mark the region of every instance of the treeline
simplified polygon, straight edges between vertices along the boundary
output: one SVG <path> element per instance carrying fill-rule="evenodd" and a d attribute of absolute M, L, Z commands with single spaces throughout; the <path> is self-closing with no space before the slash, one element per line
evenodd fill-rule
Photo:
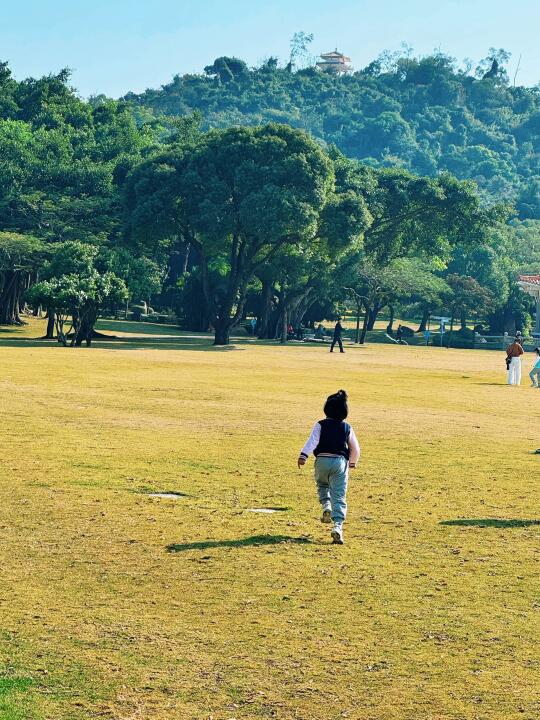
<path fill-rule="evenodd" d="M 204 132 L 198 116 L 136 123 L 130 104 L 97 98 L 85 103 L 70 87 L 68 73 L 16 83 L 4 64 L 0 68 L 0 324 L 20 323 L 22 309 L 48 313 L 47 335 L 67 344 L 91 343 L 97 318 L 104 309 L 113 312 L 131 302 L 146 301 L 163 310 L 173 309 L 184 327 L 202 330 L 213 327 L 217 344 L 227 344 L 232 330 L 248 316 L 257 316 L 259 337 L 287 339 L 287 325 L 328 319 L 345 307 L 356 307 L 363 318 L 362 338 L 383 309 L 405 308 L 422 319 L 421 327 L 433 311 L 443 309 L 465 325 L 468 318 L 488 321 L 493 331 L 525 329 L 530 321 L 530 301 L 515 288 L 517 270 L 534 270 L 540 261 L 540 234 L 536 220 L 514 220 L 509 204 L 485 204 L 474 184 L 447 173 L 422 177 L 402 168 L 375 167 L 347 157 L 335 147 L 326 148 L 303 131 L 277 123 Z"/>
<path fill-rule="evenodd" d="M 56 320 L 67 310 L 73 318 L 75 339 L 78 345 L 87 334 L 85 317 L 96 313 L 95 307 L 101 303 L 104 290 L 99 283 L 111 281 L 111 272 L 130 288 L 119 294 L 157 291 L 160 286 L 160 268 L 129 254 L 122 241 L 124 230 L 123 189 L 128 173 L 156 144 L 161 128 L 137 127 L 127 104 L 103 99 L 90 103 L 82 101 L 69 85 L 69 72 L 18 82 L 14 80 L 6 63 L 0 63 L 0 324 L 22 323 L 20 314 L 26 293 L 39 277 L 45 282 L 56 282 L 60 276 L 66 280 Z M 51 311 L 49 333 L 53 332 L 55 316 Z"/>
<path fill-rule="evenodd" d="M 219 58 L 201 74 L 177 76 L 162 88 L 125 96 L 142 121 L 154 116 L 186 116 L 196 111 L 201 113 L 206 128 L 281 122 L 306 131 L 330 145 L 335 145 L 346 155 L 374 166 L 402 167 L 420 175 L 434 176 L 441 172 L 449 172 L 461 179 L 474 179 L 484 200 L 494 202 L 509 201 L 514 204 L 521 219 L 540 219 L 540 87 L 515 87 L 505 71 L 508 53 L 492 50 L 473 72 L 471 66 L 459 67 L 455 60 L 441 53 L 421 58 L 398 53 L 384 53 L 366 67 L 349 75 L 334 77 L 310 67 L 294 72 L 289 67 L 280 67 L 275 57 L 256 68 L 248 68 L 244 62 L 235 58 Z"/>

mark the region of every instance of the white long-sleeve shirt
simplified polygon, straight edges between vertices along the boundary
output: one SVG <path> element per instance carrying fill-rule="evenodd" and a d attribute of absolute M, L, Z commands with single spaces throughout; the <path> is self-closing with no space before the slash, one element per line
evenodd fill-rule
<path fill-rule="evenodd" d="M 300 456 L 309 457 L 314 451 L 319 444 L 321 432 L 321 426 L 318 421 L 314 426 L 309 437 L 301 451 Z M 360 446 L 354 431 L 351 426 L 349 437 L 347 442 L 349 449 L 349 462 L 351 465 L 355 465 L 360 457 Z M 333 455 L 326 453 L 320 453 L 321 456 L 333 456 Z"/>

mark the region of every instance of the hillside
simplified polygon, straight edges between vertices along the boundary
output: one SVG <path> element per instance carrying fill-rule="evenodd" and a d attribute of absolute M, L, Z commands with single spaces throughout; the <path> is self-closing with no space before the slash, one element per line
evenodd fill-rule
<path fill-rule="evenodd" d="M 476 78 L 457 66 L 451 58 L 438 54 L 420 59 L 401 57 L 388 62 L 375 61 L 364 69 L 346 76 L 334 77 L 310 68 L 294 72 L 279 68 L 274 58 L 253 70 L 237 59 L 220 58 L 202 74 L 178 76 L 159 90 L 148 90 L 139 95 L 129 93 L 126 98 L 142 121 L 154 115 L 187 115 L 197 111 L 202 114 L 205 127 L 224 127 L 237 124 L 258 124 L 268 121 L 283 122 L 307 130 L 326 143 L 336 145 L 349 156 L 377 165 L 399 165 L 420 174 L 431 175 L 447 170 L 459 177 L 475 179 L 486 201 L 512 200 L 522 219 L 540 219 L 540 88 L 512 87 L 501 65 Z"/>

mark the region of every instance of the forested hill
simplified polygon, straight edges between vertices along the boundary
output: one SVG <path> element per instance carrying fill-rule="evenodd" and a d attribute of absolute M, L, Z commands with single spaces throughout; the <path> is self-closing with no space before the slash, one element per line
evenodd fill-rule
<path fill-rule="evenodd" d="M 171 83 L 158 90 L 148 90 L 141 95 L 129 94 L 125 98 L 136 107 L 141 121 L 153 114 L 184 115 L 200 111 L 206 127 L 223 127 L 239 124 L 258 124 L 268 121 L 284 122 L 306 130 L 327 143 L 336 145 L 349 156 L 378 165 L 399 165 L 423 175 L 433 175 L 440 171 L 449 171 L 458 177 L 475 179 L 487 200 L 513 200 L 521 218 L 540 219 L 540 87 L 512 87 L 501 65 L 495 65 L 479 77 L 474 77 L 454 64 L 451 58 L 441 54 L 419 59 L 402 57 L 388 63 L 375 61 L 361 71 L 342 77 L 331 76 L 310 68 L 294 72 L 279 68 L 274 58 L 254 70 L 241 61 L 231 58 L 220 58 L 201 75 L 176 76 Z"/>

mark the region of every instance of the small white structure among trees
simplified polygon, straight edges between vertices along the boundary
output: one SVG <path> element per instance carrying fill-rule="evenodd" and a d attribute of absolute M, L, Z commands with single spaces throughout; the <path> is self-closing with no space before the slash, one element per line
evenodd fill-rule
<path fill-rule="evenodd" d="M 319 70 L 332 74 L 339 75 L 348 73 L 352 71 L 351 60 L 350 58 L 341 53 L 336 49 L 335 51 L 323 54 L 321 54 L 321 60 L 316 65 Z"/>

